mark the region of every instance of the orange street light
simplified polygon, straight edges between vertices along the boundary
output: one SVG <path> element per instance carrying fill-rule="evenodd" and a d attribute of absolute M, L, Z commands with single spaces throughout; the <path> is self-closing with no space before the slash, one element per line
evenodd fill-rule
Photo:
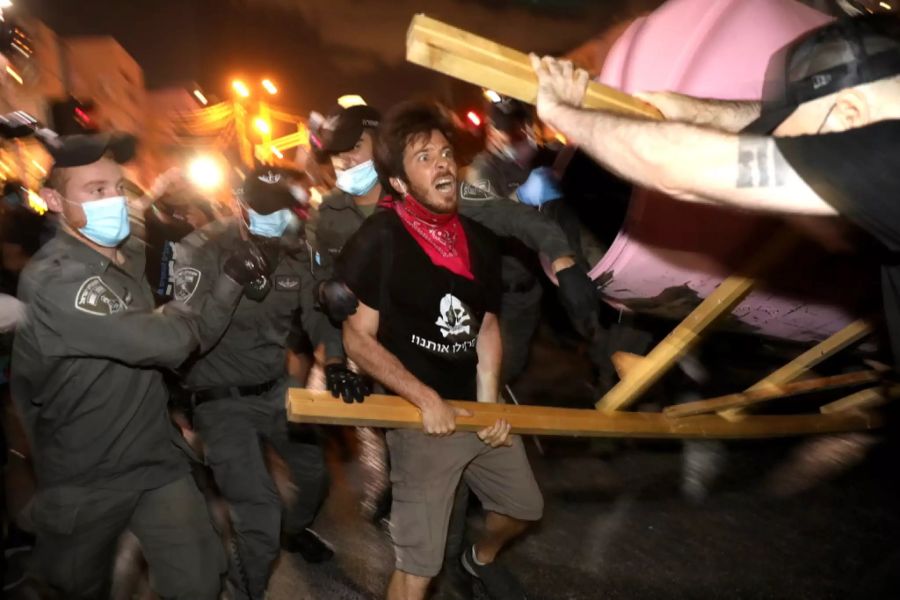
<path fill-rule="evenodd" d="M 234 80 L 232 83 L 232 87 L 235 93 L 241 97 L 246 98 L 250 96 L 250 90 L 244 82 L 240 80 Z"/>
<path fill-rule="evenodd" d="M 274 83 L 269 79 L 263 79 L 261 83 L 262 87 L 271 95 L 277 94 L 278 90 Z"/>
<path fill-rule="evenodd" d="M 271 125 L 267 120 L 260 116 L 259 116 L 254 119 L 253 123 L 254 127 L 259 133 L 263 135 L 267 135 L 271 133 Z"/>

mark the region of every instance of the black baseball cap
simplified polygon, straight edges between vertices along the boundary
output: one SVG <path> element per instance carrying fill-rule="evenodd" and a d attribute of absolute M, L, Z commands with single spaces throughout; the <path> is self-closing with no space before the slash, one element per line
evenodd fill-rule
<path fill-rule="evenodd" d="M 116 162 L 122 164 L 131 160 L 135 156 L 137 141 L 133 135 L 120 132 L 108 132 L 93 134 L 81 134 L 53 137 L 38 137 L 53 160 L 53 168 L 68 168 L 88 165 L 98 161 L 108 152 Z"/>
<path fill-rule="evenodd" d="M 260 214 L 270 214 L 284 208 L 291 208 L 297 202 L 291 192 L 288 183 L 291 173 L 282 169 L 263 167 L 254 170 L 248 174 L 243 184 L 241 198 L 248 207 Z"/>
<path fill-rule="evenodd" d="M 518 100 L 504 96 L 499 102 L 491 102 L 487 110 L 488 117 L 492 125 L 497 129 L 506 133 L 513 133 L 522 128 L 522 126 L 532 123 L 534 120 L 531 110 L 526 104 Z"/>
<path fill-rule="evenodd" d="M 889 14 L 876 14 L 852 18 L 845 17 L 810 31 L 787 45 L 773 55 L 768 64 L 764 82 L 761 114 L 759 118 L 744 129 L 745 133 L 770 134 L 803 103 L 832 94 L 844 89 L 900 74 L 900 20 Z"/>
<path fill-rule="evenodd" d="M 382 117 L 377 110 L 367 105 L 356 105 L 346 108 L 340 108 L 327 118 L 319 131 L 322 150 L 329 154 L 337 154 L 352 149 L 366 128 L 377 129 Z"/>

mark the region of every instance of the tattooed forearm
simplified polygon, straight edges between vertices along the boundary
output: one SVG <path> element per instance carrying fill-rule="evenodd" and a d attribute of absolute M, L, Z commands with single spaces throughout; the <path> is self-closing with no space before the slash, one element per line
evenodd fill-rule
<path fill-rule="evenodd" d="M 769 138 L 750 138 L 740 137 L 738 143 L 738 174 L 736 184 L 738 188 L 769 187 L 778 187 L 784 185 L 788 165 L 777 148 L 773 139 Z"/>

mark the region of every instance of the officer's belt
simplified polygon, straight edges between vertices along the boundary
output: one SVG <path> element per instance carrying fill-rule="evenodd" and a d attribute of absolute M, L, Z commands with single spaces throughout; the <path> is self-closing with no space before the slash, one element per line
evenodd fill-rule
<path fill-rule="evenodd" d="M 199 405 L 210 401 L 235 398 L 235 397 L 254 396 L 263 395 L 275 387 L 282 380 L 278 378 L 261 384 L 248 386 L 237 386 L 209 388 L 195 391 L 194 396 L 195 405 Z"/>

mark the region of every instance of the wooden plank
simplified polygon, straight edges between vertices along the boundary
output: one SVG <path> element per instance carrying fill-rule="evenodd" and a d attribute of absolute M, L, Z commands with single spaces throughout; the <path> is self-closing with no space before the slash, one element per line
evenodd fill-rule
<path fill-rule="evenodd" d="M 820 407 L 821 414 L 835 414 L 848 411 L 859 410 L 864 410 L 880 406 L 884 404 L 889 400 L 900 398 L 900 386 L 895 385 L 886 388 L 882 386 L 865 389 Z"/>
<path fill-rule="evenodd" d="M 710 413 L 732 408 L 741 408 L 780 398 L 792 396 L 811 392 L 870 383 L 881 380 L 881 374 L 876 371 L 863 371 L 854 373 L 807 380 L 794 383 L 778 385 L 772 385 L 763 389 L 742 392 L 719 397 L 666 407 L 663 412 L 667 417 L 678 418 Z"/>
<path fill-rule="evenodd" d="M 537 80 L 526 54 L 419 13 L 412 20 L 407 35 L 407 60 L 473 84 L 494 90 L 501 94 L 534 104 L 537 91 Z M 603 109 L 647 118 L 660 119 L 661 115 L 656 108 L 640 100 L 613 88 L 592 81 L 588 87 L 583 106 L 587 108 Z"/>
<path fill-rule="evenodd" d="M 810 369 L 840 351 L 868 336 L 873 330 L 872 326 L 868 321 L 858 320 L 848 325 L 825 340 L 814 346 L 785 365 L 750 387 L 745 391 L 756 391 L 792 381 L 807 373 Z M 729 420 L 738 420 L 743 418 L 744 412 L 738 408 L 719 411 L 719 415 Z"/>
<path fill-rule="evenodd" d="M 739 423 L 730 423 L 714 414 L 673 420 L 660 413 L 644 413 L 624 412 L 605 414 L 592 409 L 573 409 L 450 401 L 454 405 L 471 410 L 473 417 L 458 417 L 458 430 L 475 431 L 492 424 L 500 417 L 510 422 L 514 433 L 557 436 L 626 437 L 688 439 L 767 438 L 864 430 L 879 427 L 881 423 L 879 415 L 855 412 L 833 415 L 750 416 Z M 329 425 L 368 426 L 391 428 L 421 428 L 421 418 L 418 409 L 398 396 L 369 395 L 362 404 L 347 404 L 333 397 L 327 392 L 290 388 L 287 395 L 287 412 L 289 421 Z"/>
<path fill-rule="evenodd" d="M 705 331 L 726 315 L 752 291 L 756 277 L 785 255 L 796 242 L 796 236 L 788 230 L 781 230 L 743 270 L 743 274 L 731 276 L 725 280 L 711 293 L 622 380 L 597 402 L 596 408 L 607 413 L 625 408 L 635 401 L 664 375 L 676 362 L 696 345 Z"/>

